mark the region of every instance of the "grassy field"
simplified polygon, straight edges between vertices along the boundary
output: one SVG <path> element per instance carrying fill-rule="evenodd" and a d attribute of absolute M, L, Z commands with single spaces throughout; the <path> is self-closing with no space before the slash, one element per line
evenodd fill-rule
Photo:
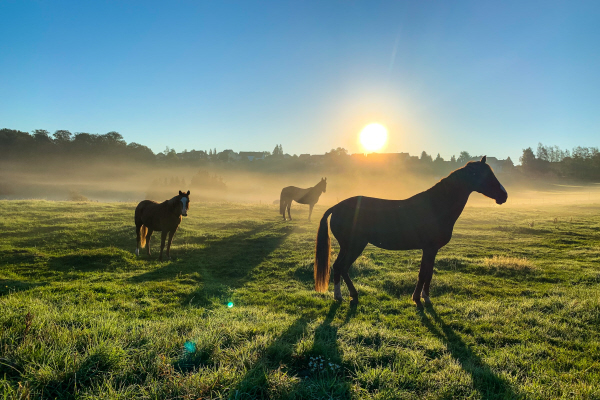
<path fill-rule="evenodd" d="M 410 300 L 416 281 L 420 252 L 388 252 L 369 245 L 350 272 L 361 295 L 359 307 L 352 308 L 344 285 L 344 303 L 333 302 L 332 291 L 322 295 L 313 291 L 312 264 L 317 222 L 306 222 L 307 209 L 296 205 L 292 223 L 280 221 L 275 205 L 193 204 L 175 238 L 171 261 L 158 262 L 158 238 L 154 235 L 153 256 L 135 257 L 134 204 L 27 201 L 0 201 L 0 392 L 7 398 L 237 399 L 278 398 L 431 399 L 600 398 L 600 206 L 468 207 L 458 221 L 453 239 L 438 255 L 432 285 L 432 306 L 418 311 Z M 317 206 L 316 221 L 326 208 Z"/>

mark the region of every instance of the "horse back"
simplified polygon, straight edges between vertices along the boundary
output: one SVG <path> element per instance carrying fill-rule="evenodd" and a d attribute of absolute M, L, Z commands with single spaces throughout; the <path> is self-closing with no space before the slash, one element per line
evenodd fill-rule
<path fill-rule="evenodd" d="M 436 213 L 434 208 L 426 202 L 418 202 L 413 199 L 401 200 L 389 200 L 359 196 L 344 200 L 336 205 L 331 217 L 331 230 L 338 240 L 350 239 L 370 243 L 378 247 L 391 250 L 399 250 L 420 249 L 428 247 L 442 248 L 451 238 L 453 225 L 448 223 Z"/>
<path fill-rule="evenodd" d="M 167 201 L 160 203 L 150 200 L 144 200 L 139 203 L 135 211 L 135 217 L 136 223 L 140 222 L 145 226 L 153 230 L 158 231 L 169 230 L 169 231 L 177 229 L 182 217 L 169 213 Z"/>
<path fill-rule="evenodd" d="M 159 204 L 159 203 L 156 202 L 151 200 L 142 200 L 137 206 L 135 210 L 135 214 L 136 220 L 139 216 L 141 218 L 142 216 Z"/>

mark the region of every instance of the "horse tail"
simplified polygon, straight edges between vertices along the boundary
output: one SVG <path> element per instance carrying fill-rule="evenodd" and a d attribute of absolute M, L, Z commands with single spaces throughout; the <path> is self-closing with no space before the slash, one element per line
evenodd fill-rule
<path fill-rule="evenodd" d="M 284 188 L 281 192 L 280 197 L 280 214 L 281 214 L 285 216 L 285 207 L 286 203 L 284 199 L 284 190 L 285 190 Z"/>
<path fill-rule="evenodd" d="M 316 240 L 316 244 L 314 270 L 315 290 L 319 292 L 325 292 L 328 288 L 330 273 L 330 256 L 331 244 L 328 224 L 327 220 L 330 214 L 332 214 L 334 206 L 325 212 L 320 222 Z"/>
<path fill-rule="evenodd" d="M 146 244 L 146 238 L 148 230 L 148 228 L 144 225 L 142 225 L 140 229 L 140 248 L 144 248 Z"/>

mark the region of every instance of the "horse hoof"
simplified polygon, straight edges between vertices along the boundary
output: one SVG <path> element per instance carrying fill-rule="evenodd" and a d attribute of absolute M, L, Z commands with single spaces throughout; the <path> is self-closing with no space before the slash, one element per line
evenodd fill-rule
<path fill-rule="evenodd" d="M 425 306 L 431 306 L 432 304 L 432 303 L 429 297 L 423 297 L 423 301 Z"/>
<path fill-rule="evenodd" d="M 340 296 L 334 296 L 334 300 L 340 302 L 344 301 L 343 300 L 343 298 L 340 294 Z"/>
<path fill-rule="evenodd" d="M 350 302 L 351 307 L 352 306 L 354 306 L 358 305 L 358 298 L 352 298 Z"/>
<path fill-rule="evenodd" d="M 417 297 L 413 296 L 412 299 L 415 304 L 417 307 L 418 308 L 422 308 L 423 306 L 421 302 L 419 297 Z"/>

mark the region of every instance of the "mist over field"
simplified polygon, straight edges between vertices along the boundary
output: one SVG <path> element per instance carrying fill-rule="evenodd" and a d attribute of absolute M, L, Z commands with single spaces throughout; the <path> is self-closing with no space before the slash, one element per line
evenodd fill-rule
<path fill-rule="evenodd" d="M 400 165 L 370 164 L 355 166 L 301 165 L 297 168 L 289 167 L 282 171 L 268 165 L 269 161 L 258 161 L 264 168 L 255 168 L 247 163 L 243 165 L 215 163 L 200 166 L 186 165 L 185 161 L 177 165 L 151 165 L 138 162 L 93 160 L 89 162 L 81 161 L 28 162 L 0 161 L 0 199 L 34 199 L 112 202 L 133 202 L 149 199 L 160 202 L 177 194 L 177 190 L 191 190 L 191 201 L 217 201 L 270 204 L 278 200 L 282 188 L 288 186 L 307 188 L 316 185 L 322 177 L 327 177 L 327 192 L 320 197 L 319 204 L 332 205 L 348 197 L 359 195 L 392 199 L 403 199 L 427 189 L 448 174 L 424 173 Z M 516 168 L 507 172 L 495 172 L 509 194 L 507 205 L 587 203 L 600 201 L 600 183 L 554 177 L 529 177 Z M 474 192 L 467 206 L 495 206 L 494 201 Z"/>

